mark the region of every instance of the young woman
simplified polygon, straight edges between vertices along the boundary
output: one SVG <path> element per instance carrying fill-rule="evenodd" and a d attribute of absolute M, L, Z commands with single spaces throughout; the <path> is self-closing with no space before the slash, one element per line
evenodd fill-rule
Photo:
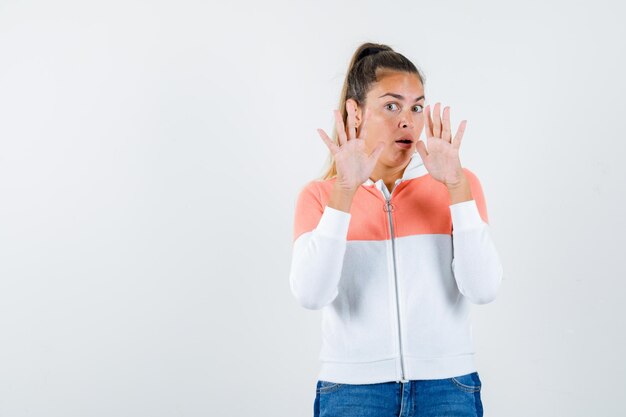
<path fill-rule="evenodd" d="M 342 91 L 333 140 L 321 129 L 317 130 L 330 151 L 330 167 L 323 179 L 311 181 L 301 190 L 296 205 L 290 285 L 292 293 L 305 309 L 322 309 L 321 371 L 318 376 L 314 416 L 482 416 L 481 382 L 475 366 L 469 304 L 485 304 L 495 299 L 504 272 L 489 232 L 486 202 L 476 174 L 460 165 L 459 149 L 467 121 L 462 121 L 453 138 L 448 106 L 440 117 L 440 103 L 435 104 L 431 118 L 430 106 L 425 107 L 424 78 L 410 60 L 386 45 L 365 43 L 354 52 Z M 418 138 L 424 129 L 427 143 Z"/>

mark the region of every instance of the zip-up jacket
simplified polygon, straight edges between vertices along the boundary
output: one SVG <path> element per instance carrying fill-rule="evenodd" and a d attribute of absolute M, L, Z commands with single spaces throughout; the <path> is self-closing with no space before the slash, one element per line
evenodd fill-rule
<path fill-rule="evenodd" d="M 304 186 L 296 200 L 292 259 L 289 279 L 291 292 L 302 307 L 322 311 L 322 343 L 319 359 L 322 365 L 317 379 L 340 383 L 357 384 L 448 378 L 476 371 L 470 317 L 470 304 L 485 304 L 494 300 L 502 279 L 503 269 L 498 254 L 490 236 L 485 198 L 478 177 L 468 169 L 463 168 L 470 185 L 473 200 L 451 204 L 448 189 L 429 175 L 417 151 L 390 193 L 382 180 L 364 182 L 357 190 L 349 213 L 327 206 L 335 178 L 323 181 L 314 180 Z"/>

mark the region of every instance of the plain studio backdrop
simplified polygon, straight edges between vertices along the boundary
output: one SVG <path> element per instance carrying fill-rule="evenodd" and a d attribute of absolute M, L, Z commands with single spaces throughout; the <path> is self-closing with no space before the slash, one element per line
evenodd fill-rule
<path fill-rule="evenodd" d="M 623 7 L 620 2 L 540 1 L 267 2 L 135 1 L 1 1 L 0 11 L 0 417 L 169 416 L 312 416 L 321 337 L 321 312 L 301 308 L 291 294 L 288 281 L 295 200 L 303 184 L 321 174 L 328 152 L 315 129 L 333 130 L 333 115 L 351 54 L 362 41 L 385 42 L 411 59 L 425 74 L 427 102 L 450 105 L 454 132 L 463 118 L 469 120 L 461 148 L 461 163 L 479 176 L 486 197 L 492 235 L 504 265 L 504 279 L 496 301 L 472 308 L 473 332 L 486 416 L 623 416 L 626 387 L 625 290 L 624 152 L 625 74 Z"/>

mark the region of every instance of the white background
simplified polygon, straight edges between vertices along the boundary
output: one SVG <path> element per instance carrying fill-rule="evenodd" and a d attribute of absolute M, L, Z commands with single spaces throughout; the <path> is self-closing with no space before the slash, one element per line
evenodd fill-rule
<path fill-rule="evenodd" d="M 461 119 L 468 119 L 460 160 L 482 180 L 493 234 L 506 274 L 496 301 L 471 310 L 485 416 L 614 416 L 622 413 L 626 379 L 624 224 L 625 74 L 623 7 L 618 1 L 487 2 L 415 1 L 390 2 L 340 1 L 293 2 L 0 1 L 0 416 L 312 416 L 320 343 L 320 311 L 304 310 L 292 297 L 288 283 L 295 198 L 302 185 L 321 174 L 328 150 L 314 129 L 332 130 L 333 114 L 350 56 L 362 41 L 386 43 L 412 60 L 425 73 L 427 101 L 450 105 L 454 131 Z"/>

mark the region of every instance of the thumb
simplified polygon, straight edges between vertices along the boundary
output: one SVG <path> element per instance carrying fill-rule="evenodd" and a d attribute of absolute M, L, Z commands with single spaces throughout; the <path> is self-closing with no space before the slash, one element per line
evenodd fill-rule
<path fill-rule="evenodd" d="M 384 142 L 379 142 L 376 148 L 370 153 L 369 157 L 370 161 L 376 162 L 380 156 L 383 150 L 385 145 Z"/>
<path fill-rule="evenodd" d="M 418 140 L 416 144 L 416 148 L 422 160 L 426 159 L 426 158 L 428 155 L 428 153 L 425 145 L 423 141 L 422 140 Z"/>

